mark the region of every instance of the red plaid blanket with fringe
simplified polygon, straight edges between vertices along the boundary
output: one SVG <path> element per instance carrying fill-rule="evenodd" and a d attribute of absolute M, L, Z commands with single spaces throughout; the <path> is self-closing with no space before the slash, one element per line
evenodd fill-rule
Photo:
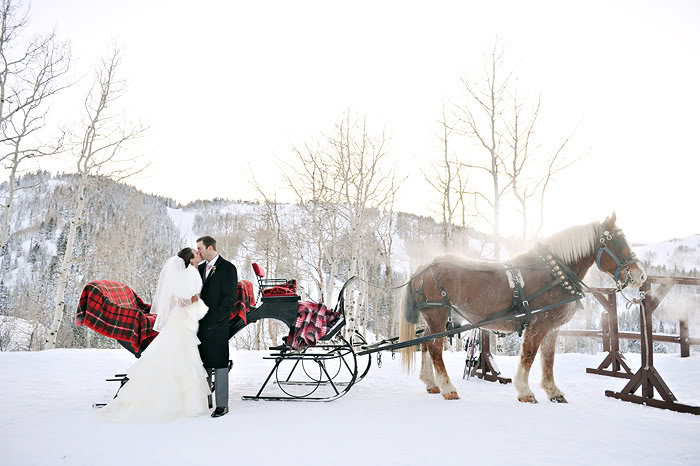
<path fill-rule="evenodd" d="M 150 314 L 151 305 L 143 302 L 137 294 L 127 286 L 119 282 L 104 280 L 90 281 L 82 291 L 74 323 L 78 326 L 84 325 L 105 336 L 130 343 L 134 351 L 139 351 L 141 347 L 150 343 L 159 333 L 152 329 L 156 318 L 156 314 Z"/>
<path fill-rule="evenodd" d="M 237 285 L 237 301 L 235 304 L 234 309 L 231 313 L 230 320 L 232 320 L 236 317 L 240 317 L 246 325 L 247 323 L 246 313 L 250 311 L 250 307 L 255 305 L 255 296 L 253 290 L 253 283 L 247 280 L 240 280 Z"/>
<path fill-rule="evenodd" d="M 340 313 L 326 307 L 325 305 L 312 302 L 299 302 L 298 307 L 298 315 L 293 328 L 291 328 L 287 341 L 294 350 L 301 350 L 306 347 L 316 345 L 320 339 L 324 337 L 340 316 Z"/>
<path fill-rule="evenodd" d="M 130 343 L 134 350 L 144 349 L 159 334 L 153 328 L 157 316 L 150 313 L 151 305 L 143 302 L 141 298 L 127 286 L 119 282 L 104 280 L 90 281 L 82 291 L 75 319 L 75 323 L 78 327 L 83 325 L 105 336 Z M 251 282 L 244 280 L 239 282 L 237 288 L 238 300 L 231 312 L 230 319 L 240 317 L 246 323 L 246 313 L 250 311 L 250 306 L 255 306 L 255 298 Z"/>

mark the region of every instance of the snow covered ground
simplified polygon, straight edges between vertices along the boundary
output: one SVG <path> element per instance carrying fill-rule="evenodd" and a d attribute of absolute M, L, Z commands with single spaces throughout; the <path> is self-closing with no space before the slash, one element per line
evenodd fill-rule
<path fill-rule="evenodd" d="M 555 371 L 559 385 L 570 402 L 563 405 L 549 403 L 539 385 L 539 360 L 534 365 L 530 383 L 540 403 L 535 405 L 517 403 L 513 387 L 476 380 L 461 380 L 465 353 L 446 353 L 446 364 L 462 399 L 451 402 L 425 392 L 416 374 L 403 375 L 396 360 L 385 354 L 382 368 L 373 366 L 368 376 L 341 399 L 328 403 L 243 402 L 239 395 L 255 393 L 269 371 L 271 361 L 262 361 L 263 352 L 231 352 L 235 363 L 230 381 L 230 413 L 222 418 L 200 417 L 166 424 L 132 425 L 107 424 L 99 421 L 91 404 L 110 399 L 117 385 L 103 380 L 127 368 L 134 360 L 126 350 L 63 350 L 36 352 L 0 352 L 0 464 L 9 466 L 32 465 L 197 465 L 201 464 L 270 465 L 419 465 L 434 464 L 591 465 L 637 465 L 700 464 L 700 417 L 631 404 L 603 396 L 606 389 L 620 390 L 627 380 L 585 374 L 585 367 L 597 367 L 604 355 L 558 354 Z M 700 354 L 682 359 L 676 354 L 654 355 L 657 368 L 681 403 L 700 406 Z M 514 357 L 496 357 L 504 376 L 513 374 L 518 359 Z M 639 367 L 639 354 L 626 355 L 632 369 Z"/>

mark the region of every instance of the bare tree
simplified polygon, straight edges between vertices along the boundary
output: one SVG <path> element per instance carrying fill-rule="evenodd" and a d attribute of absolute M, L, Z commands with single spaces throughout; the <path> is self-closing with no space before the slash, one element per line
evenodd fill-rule
<path fill-rule="evenodd" d="M 532 106 L 519 97 L 517 86 L 513 84 L 512 74 L 501 72 L 504 65 L 503 52 L 496 42 L 487 60 L 487 71 L 482 86 L 478 87 L 463 79 L 469 102 L 459 109 L 460 119 L 466 129 L 465 133 L 477 141 L 477 145 L 483 148 L 487 156 L 487 163 L 477 164 L 464 162 L 463 166 L 486 174 L 490 179 L 491 188 L 489 196 L 477 191 L 471 193 L 487 203 L 492 211 L 491 220 L 497 256 L 499 258 L 500 218 L 504 196 L 511 191 L 519 206 L 521 218 L 521 235 L 524 241 L 529 237 L 528 228 L 531 223 L 530 212 L 534 199 L 539 196 L 539 226 L 536 231 L 538 235 L 544 222 L 544 201 L 548 187 L 554 176 L 572 165 L 579 158 L 570 159 L 563 155 L 574 133 L 564 139 L 549 158 L 545 158 L 540 144 L 536 145 L 534 140 L 543 100 L 540 95 Z M 512 113 L 504 110 L 509 96 L 512 100 Z"/>
<path fill-rule="evenodd" d="M 0 23 L 0 141 L 4 149 L 0 149 L 0 163 L 8 172 L 8 191 L 2 204 L 3 212 L 0 228 L 0 249 L 6 244 L 10 233 L 10 213 L 18 188 L 17 179 L 22 165 L 28 160 L 52 155 L 61 151 L 63 144 L 63 136 L 51 143 L 42 143 L 41 139 L 52 97 L 68 86 L 63 79 L 70 66 L 70 52 L 67 45 L 58 41 L 54 33 L 36 37 L 23 43 L 22 35 L 28 25 L 28 10 L 22 11 L 20 4 L 12 0 L 2 0 Z"/>
<path fill-rule="evenodd" d="M 296 195 L 298 204 L 306 215 L 300 219 L 303 225 L 297 225 L 294 241 L 301 254 L 301 260 L 313 273 L 313 277 L 320 299 L 330 302 L 334 288 L 339 258 L 337 254 L 337 220 L 335 216 L 340 190 L 334 190 L 333 173 L 326 153 L 316 144 L 312 146 L 307 144 L 303 148 L 293 147 L 296 163 L 284 171 L 287 184 Z M 327 269 L 330 274 L 326 281 Z"/>
<path fill-rule="evenodd" d="M 521 213 L 521 232 L 523 241 L 528 238 L 527 230 L 528 224 L 528 208 L 530 199 L 536 194 L 539 183 L 528 183 L 524 178 L 528 166 L 532 159 L 530 150 L 541 103 L 541 97 L 538 98 L 536 105 L 528 121 L 523 121 L 524 104 L 519 101 L 516 87 L 513 99 L 513 107 L 512 122 L 504 120 L 509 137 L 508 142 L 511 149 L 511 157 L 506 170 L 507 174 L 510 179 L 513 193 L 520 205 Z"/>
<path fill-rule="evenodd" d="M 366 282 L 372 266 L 366 264 L 367 255 L 376 250 L 375 222 L 369 212 L 382 206 L 388 201 L 392 188 L 388 185 L 392 175 L 385 167 L 385 149 L 386 139 L 384 134 L 376 137 L 369 134 L 366 119 L 359 119 L 347 111 L 336 125 L 332 134 L 324 137 L 321 143 L 294 148 L 295 164 L 287 173 L 287 183 L 297 196 L 298 202 L 305 212 L 309 223 L 305 229 L 309 255 L 305 260 L 307 265 L 313 269 L 320 296 L 331 303 L 337 277 L 360 275 L 359 287 L 364 290 L 361 297 L 352 292 L 346 307 L 349 321 L 348 331 L 357 329 L 360 304 L 369 302 L 363 298 L 368 288 Z"/>
<path fill-rule="evenodd" d="M 458 108 L 460 119 L 464 126 L 466 134 L 476 140 L 479 146 L 484 149 L 486 156 L 486 162 L 479 164 L 463 162 L 463 166 L 483 172 L 490 178 L 490 197 L 476 190 L 472 194 L 480 198 L 488 204 L 492 211 L 491 219 L 488 220 L 492 227 L 496 258 L 500 257 L 500 239 L 501 235 L 500 220 L 502 197 L 511 184 L 505 172 L 504 158 L 502 152 L 503 138 L 502 131 L 500 127 L 504 103 L 511 77 L 509 73 L 501 78 L 501 69 L 503 65 L 503 52 L 499 45 L 495 44 L 487 61 L 487 69 L 483 87 L 479 87 L 463 78 L 462 82 L 467 93 L 468 100 L 466 104 Z"/>
<path fill-rule="evenodd" d="M 449 144 L 449 139 L 453 130 L 448 124 L 445 112 L 445 106 L 443 102 L 442 119 L 440 122 L 441 132 L 440 141 L 442 148 L 441 159 L 437 169 L 433 173 L 423 174 L 427 182 L 440 195 L 441 199 L 440 207 L 441 211 L 443 233 L 442 238 L 443 248 L 448 251 L 452 245 L 453 225 L 453 217 L 461 201 L 463 207 L 463 196 L 461 171 L 462 167 L 455 161 L 450 159 Z M 464 220 L 464 209 L 463 211 L 463 222 Z M 462 194 L 460 198 L 460 191 Z"/>
<path fill-rule="evenodd" d="M 539 236 L 544 223 L 545 214 L 545 199 L 548 187 L 558 173 L 570 167 L 581 159 L 582 155 L 575 156 L 574 158 L 568 159 L 565 156 L 565 152 L 575 132 L 570 133 L 556 148 L 553 155 L 548 160 L 545 172 L 539 182 L 540 186 L 539 209 L 540 214 L 538 227 L 535 236 Z"/>
<path fill-rule="evenodd" d="M 349 247 L 349 258 L 350 264 L 348 276 L 358 275 L 362 283 L 366 283 L 367 277 L 362 275 L 361 261 L 362 247 L 369 230 L 366 220 L 369 209 L 382 207 L 392 195 L 387 181 L 392 178 L 384 166 L 386 156 L 385 147 L 387 140 L 383 132 L 379 137 L 370 136 L 365 117 L 358 123 L 348 111 L 336 126 L 336 134 L 329 139 L 332 150 L 331 156 L 334 170 L 340 180 L 341 196 L 341 208 L 338 213 L 347 223 L 349 227 L 347 243 Z M 349 302 L 349 323 L 347 331 L 350 335 L 357 329 L 360 299 L 353 294 Z"/>
<path fill-rule="evenodd" d="M 255 181 L 254 186 L 263 197 L 263 201 L 257 215 L 259 227 L 254 235 L 256 255 L 262 255 L 263 263 L 269 277 L 286 277 L 291 271 L 288 263 L 290 256 L 289 240 L 286 228 L 280 214 L 280 206 L 276 198 L 269 198 Z M 255 324 L 255 344 L 254 349 L 258 350 L 263 349 L 265 336 L 265 322 L 261 320 Z M 272 345 L 278 344 L 277 338 L 280 333 L 280 322 L 268 322 L 268 332 L 271 338 Z"/>
<path fill-rule="evenodd" d="M 395 179 L 392 179 L 390 192 L 391 196 L 380 214 L 379 228 L 377 230 L 377 235 L 379 239 L 380 251 L 380 256 L 383 260 L 384 264 L 384 281 L 383 300 L 386 311 L 385 313 L 387 320 L 385 335 L 390 336 L 394 335 L 396 324 L 395 320 L 396 314 L 394 306 L 393 289 L 393 264 L 392 260 L 393 248 L 393 239 L 395 231 L 395 211 L 394 213 L 395 200 L 398 189 Z M 378 329 L 374 328 L 377 334 Z"/>
<path fill-rule="evenodd" d="M 46 342 L 45 349 L 55 349 L 57 336 L 63 320 L 65 309 L 65 293 L 69 269 L 73 259 L 73 247 L 78 228 L 83 222 L 83 213 L 88 197 L 86 190 L 92 177 L 107 177 L 120 181 L 142 171 L 145 167 L 133 168 L 134 158 L 125 158 L 122 153 L 126 145 L 145 131 L 144 127 L 123 127 L 116 122 L 113 107 L 125 91 L 124 82 L 118 79 L 117 72 L 120 62 L 119 51 L 115 49 L 107 59 L 103 60 L 97 71 L 95 81 L 84 102 L 85 115 L 83 136 L 76 146 L 77 162 L 76 166 L 79 178 L 65 251 L 59 271 L 59 276 L 56 287 L 55 307 L 53 319 Z"/>

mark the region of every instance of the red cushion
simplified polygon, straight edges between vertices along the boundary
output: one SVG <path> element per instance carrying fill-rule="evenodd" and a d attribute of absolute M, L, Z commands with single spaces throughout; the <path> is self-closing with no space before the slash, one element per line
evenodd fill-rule
<path fill-rule="evenodd" d="M 262 297 L 285 296 L 292 296 L 296 295 L 296 290 L 290 286 L 275 286 L 267 288 L 262 290 Z"/>
<path fill-rule="evenodd" d="M 252 267 L 254 271 L 254 272 L 258 277 L 263 278 L 265 277 L 265 273 L 263 268 L 259 265 L 256 263 L 252 263 Z"/>

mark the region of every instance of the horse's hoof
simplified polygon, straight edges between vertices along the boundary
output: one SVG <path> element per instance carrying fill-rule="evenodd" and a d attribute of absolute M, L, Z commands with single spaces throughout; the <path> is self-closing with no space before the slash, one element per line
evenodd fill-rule
<path fill-rule="evenodd" d="M 428 389 L 427 387 L 427 392 L 432 394 L 436 394 L 440 393 L 440 388 L 438 387 L 429 387 Z"/>
<path fill-rule="evenodd" d="M 526 403 L 530 403 L 534 404 L 538 402 L 534 396 L 535 395 L 523 395 L 518 397 L 518 401 Z"/>
<path fill-rule="evenodd" d="M 451 392 L 443 395 L 444 399 L 449 400 L 456 400 L 460 399 L 460 398 L 457 392 Z"/>
<path fill-rule="evenodd" d="M 569 403 L 563 395 L 559 395 L 550 398 L 550 401 L 557 403 Z"/>

